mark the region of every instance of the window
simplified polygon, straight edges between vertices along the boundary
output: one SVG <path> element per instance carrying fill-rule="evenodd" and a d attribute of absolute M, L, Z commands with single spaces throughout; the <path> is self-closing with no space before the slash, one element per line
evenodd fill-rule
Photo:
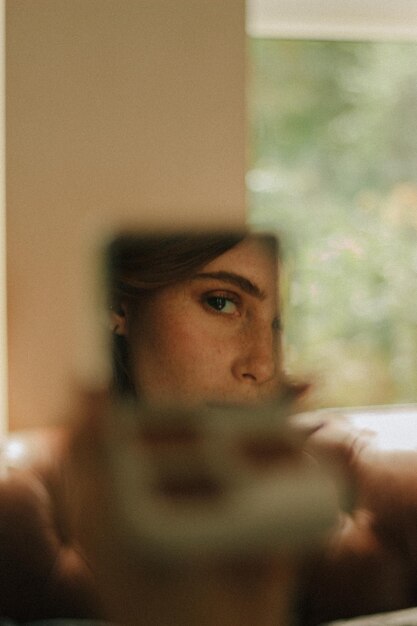
<path fill-rule="evenodd" d="M 310 1 L 308 14 L 305 2 L 281 3 L 281 22 L 262 31 L 259 10 L 255 21 L 254 2 L 249 5 L 250 71 L 249 107 L 251 146 L 247 180 L 252 221 L 273 222 L 283 233 L 295 258 L 287 327 L 287 356 L 291 370 L 314 378 L 318 405 L 353 405 L 416 401 L 417 397 L 417 44 L 406 40 L 417 23 L 417 5 L 407 1 L 394 6 L 410 9 L 412 19 L 402 12 L 402 25 L 393 18 L 393 3 L 377 3 L 387 13 L 372 22 L 373 34 L 390 35 L 391 41 L 345 41 L 367 34 L 367 19 L 358 19 L 358 2 L 349 3 L 351 21 L 343 8 L 339 23 L 331 1 L 325 4 L 331 13 L 319 29 L 319 9 L 324 3 Z M 304 3 L 298 17 L 309 14 L 318 31 L 315 40 L 295 39 L 309 25 L 293 17 Z M 332 27 L 338 40 L 329 41 Z M 395 28 L 387 27 L 389 15 Z M 365 2 L 362 17 L 369 7 Z M 277 33 L 287 38 L 270 37 Z"/>

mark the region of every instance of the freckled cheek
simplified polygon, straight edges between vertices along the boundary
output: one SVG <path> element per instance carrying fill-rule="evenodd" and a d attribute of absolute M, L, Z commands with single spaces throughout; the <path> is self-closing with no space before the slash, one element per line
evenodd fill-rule
<path fill-rule="evenodd" d="M 175 394 L 200 394 L 216 392 L 228 385 L 233 361 L 238 350 L 236 337 L 230 326 L 225 326 L 213 316 L 190 310 L 189 306 L 184 310 L 171 306 L 163 309 L 169 311 L 169 315 L 161 314 L 148 318 L 135 342 L 137 349 L 134 368 L 137 387 L 142 389 L 145 393 L 157 390 Z"/>
<path fill-rule="evenodd" d="M 205 370 L 209 371 L 217 367 L 221 360 L 226 361 L 228 353 L 231 353 L 230 344 L 217 332 L 213 331 L 209 324 L 205 325 L 202 321 L 190 319 L 188 323 L 179 325 L 171 329 L 166 329 L 165 340 L 166 352 L 172 361 L 177 361 L 184 367 L 194 372 Z"/>

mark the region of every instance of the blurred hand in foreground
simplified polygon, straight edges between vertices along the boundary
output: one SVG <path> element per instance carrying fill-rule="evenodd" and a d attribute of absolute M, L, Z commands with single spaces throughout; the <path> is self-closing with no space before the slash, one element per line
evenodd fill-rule
<path fill-rule="evenodd" d="M 127 477 L 131 492 L 121 493 L 125 488 L 123 476 L 115 476 L 116 438 L 109 437 L 107 416 L 118 419 L 105 393 L 86 393 L 82 399 L 79 419 L 70 438 L 66 471 L 68 506 L 73 531 L 95 573 L 105 616 L 119 623 L 129 625 L 165 625 L 213 626 L 219 624 L 234 626 L 266 626 L 287 623 L 293 594 L 297 557 L 292 543 L 298 542 L 290 517 L 296 515 L 302 533 L 309 527 L 314 528 L 312 535 L 323 534 L 337 518 L 334 486 L 327 483 L 317 507 L 326 512 L 315 525 L 305 521 L 314 513 L 305 502 L 306 491 L 320 494 L 322 477 L 314 473 L 302 450 L 299 440 L 293 440 L 285 429 L 276 432 L 275 438 L 264 432 L 256 436 L 230 437 L 230 451 L 238 441 L 242 472 L 234 482 L 223 468 L 220 472 L 207 465 L 204 429 L 194 429 L 188 420 L 167 420 L 160 430 L 153 428 L 155 415 L 148 423 L 150 428 L 126 436 L 122 442 L 137 458 L 138 465 L 142 466 L 142 457 L 151 457 L 151 466 L 157 469 L 158 480 L 148 482 L 148 494 L 131 480 L 135 470 Z M 148 550 L 146 544 L 139 542 L 122 501 L 127 499 L 139 510 L 143 493 L 143 509 L 132 512 L 140 527 L 155 499 L 162 515 L 155 517 L 155 527 L 144 528 L 154 543 L 155 550 Z M 208 549 L 205 543 L 191 553 L 189 545 L 200 535 L 209 537 L 214 527 L 218 537 L 218 549 Z M 181 554 L 181 523 L 184 519 L 189 526 L 189 543 L 185 540 Z M 164 544 L 171 542 L 168 553 L 158 547 L 158 531 Z M 219 467 L 223 464 L 226 447 L 218 455 Z M 331 491 L 332 500 L 328 507 L 324 505 Z M 250 481 L 244 476 L 246 470 L 252 477 Z M 295 497 L 298 484 L 301 495 Z"/>

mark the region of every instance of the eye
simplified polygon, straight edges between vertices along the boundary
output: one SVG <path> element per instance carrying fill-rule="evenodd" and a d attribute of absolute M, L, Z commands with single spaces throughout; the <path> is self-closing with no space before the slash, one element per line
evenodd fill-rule
<path fill-rule="evenodd" d="M 208 307 L 216 312 L 224 314 L 232 315 L 238 313 L 238 308 L 237 304 L 234 299 L 229 296 L 221 294 L 208 294 L 203 297 L 203 301 Z"/>

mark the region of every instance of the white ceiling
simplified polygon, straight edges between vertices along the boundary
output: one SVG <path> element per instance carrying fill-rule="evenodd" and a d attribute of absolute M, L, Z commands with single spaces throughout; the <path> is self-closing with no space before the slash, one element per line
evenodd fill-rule
<path fill-rule="evenodd" d="M 380 40 L 417 40 L 417 0 L 247 0 L 247 31 L 249 35 L 257 37 L 307 38 L 359 40 L 363 39 Z"/>

